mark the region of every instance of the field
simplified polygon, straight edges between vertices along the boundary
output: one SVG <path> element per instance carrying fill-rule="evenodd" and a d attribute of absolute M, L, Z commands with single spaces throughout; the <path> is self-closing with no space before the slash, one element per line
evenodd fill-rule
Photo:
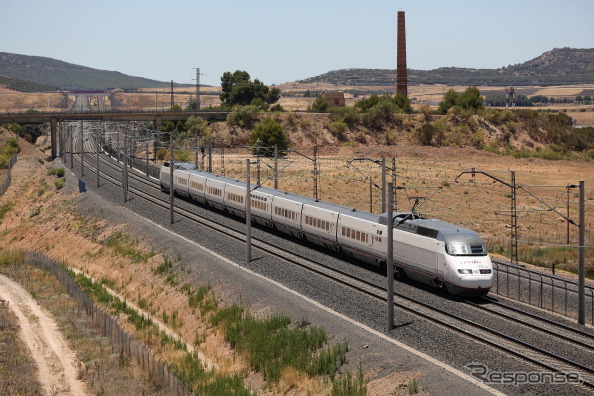
<path fill-rule="evenodd" d="M 283 94 L 278 103 L 287 111 L 305 111 L 315 98 L 302 96 L 307 89 L 312 93 L 328 91 L 345 91 L 346 105 L 351 106 L 364 95 L 355 98 L 351 92 L 356 89 L 362 91 L 388 92 L 385 86 L 370 86 L 366 87 L 340 86 L 320 83 L 302 84 L 295 82 L 276 86 Z M 40 111 L 65 111 L 59 105 L 64 105 L 63 94 L 59 93 L 18 93 L 4 90 L 6 92 L 0 92 L 0 112 L 8 112 L 33 110 Z M 146 89 L 133 93 L 127 93 L 115 91 L 115 96 L 122 104 L 116 109 L 125 111 L 132 110 L 141 110 L 150 111 L 156 108 L 160 110 L 171 108 L 171 92 L 167 87 L 157 89 Z M 528 96 L 541 95 L 557 98 L 574 98 L 578 95 L 591 95 L 594 90 L 594 84 L 583 85 L 548 87 L 533 86 L 523 87 L 516 87 L 516 94 L 523 94 Z M 466 86 L 422 85 L 409 87 L 409 95 L 415 107 L 423 103 L 435 108 L 447 90 L 452 88 L 459 92 L 465 91 Z M 555 104 L 540 108 L 570 112 L 572 117 L 580 124 L 594 124 L 594 106 L 570 104 L 564 105 Z M 214 107 L 220 105 L 219 97 L 220 87 L 201 87 L 200 91 L 201 103 L 201 108 Z M 195 90 L 191 88 L 174 88 L 173 103 L 185 108 L 195 98 Z M 481 95 L 505 94 L 505 88 L 497 86 L 480 86 Z M 72 105 L 74 97 L 70 95 L 68 104 Z M 109 109 L 111 105 L 107 100 L 105 106 Z"/>

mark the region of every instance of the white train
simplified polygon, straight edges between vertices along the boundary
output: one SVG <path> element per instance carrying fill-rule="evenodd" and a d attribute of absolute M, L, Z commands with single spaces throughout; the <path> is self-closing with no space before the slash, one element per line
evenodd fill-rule
<path fill-rule="evenodd" d="M 483 295 L 488 293 L 493 284 L 493 273 L 492 264 L 485 244 L 476 232 L 439 220 L 424 218 L 415 213 L 394 213 L 393 252 L 397 272 L 417 281 L 444 289 L 453 294 L 468 295 Z M 253 221 L 305 240 L 310 243 L 336 251 L 360 261 L 377 265 L 385 265 L 387 254 L 387 213 L 378 215 L 265 187 L 259 187 L 251 192 L 251 213 Z M 193 164 L 174 162 L 174 193 L 245 218 L 245 183 L 210 173 L 196 170 Z M 170 169 L 167 161 L 160 169 L 160 184 L 163 191 L 170 192 Z"/>

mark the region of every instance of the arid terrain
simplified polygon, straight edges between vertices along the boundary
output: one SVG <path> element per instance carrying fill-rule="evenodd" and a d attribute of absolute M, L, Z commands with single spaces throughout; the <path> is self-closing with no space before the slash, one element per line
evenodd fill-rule
<path fill-rule="evenodd" d="M 478 231 L 488 242 L 492 253 L 505 254 L 510 241 L 509 214 L 511 193 L 508 185 L 513 170 L 518 187 L 518 215 L 520 258 L 531 258 L 535 250 L 541 251 L 539 264 L 549 269 L 554 262 L 561 269 L 575 270 L 576 256 L 577 228 L 571 225 L 568 235 L 563 214 L 575 220 L 578 208 L 577 190 L 565 188 L 582 180 L 586 183 L 586 245 L 591 246 L 594 214 L 594 163 L 579 156 L 571 160 L 547 160 L 539 158 L 516 158 L 470 147 L 438 147 L 422 146 L 414 142 L 412 131 L 424 122 L 422 113 L 404 116 L 399 130 L 372 131 L 359 125 L 338 137 L 327 128 L 331 118 L 326 114 L 285 113 L 273 115 L 289 135 L 293 151 L 281 161 L 280 189 L 311 196 L 314 190 L 313 165 L 312 161 L 314 144 L 318 146 L 319 177 L 317 187 L 318 198 L 347 205 L 357 209 L 381 213 L 380 192 L 381 174 L 378 162 L 384 156 L 390 169 L 395 158 L 395 180 L 388 170 L 388 181 L 394 180 L 398 187 L 396 204 L 400 210 L 409 210 L 417 200 L 421 205 L 418 210 L 428 216 L 440 218 Z M 0 204 L 12 207 L 1 221 L 0 245 L 5 249 L 31 249 L 41 251 L 96 279 L 105 279 L 119 295 L 140 306 L 149 301 L 167 301 L 152 308 L 156 317 L 175 312 L 184 320 L 174 331 L 192 344 L 198 333 L 204 336 L 202 347 L 207 360 L 229 372 L 245 370 L 246 362 L 232 352 L 219 333 L 212 331 L 190 309 L 182 292 L 153 271 L 163 257 L 158 254 L 141 265 L 111 252 L 106 252 L 100 242 L 120 230 L 135 237 L 135 230 L 97 218 L 98 213 L 81 214 L 72 204 L 74 184 L 58 191 L 46 170 L 51 166 L 43 160 L 49 153 L 41 150 L 48 147 L 47 137 L 43 137 L 33 146 L 21 141 L 22 150 L 13 172 L 13 185 L 0 199 Z M 225 123 L 210 124 L 210 132 L 214 138 L 228 145 L 226 151 L 215 149 L 213 155 L 214 171 L 238 178 L 243 177 L 242 165 L 250 152 L 233 145 L 244 145 L 250 130 L 230 126 Z M 283 390 L 291 389 L 297 394 L 318 394 L 320 386 L 313 381 L 287 376 L 279 386 Z M 402 377 L 372 381 L 369 386 L 377 394 L 396 391 L 417 374 L 405 373 Z M 573 112 L 568 108 L 569 115 L 583 124 L 594 124 L 594 112 Z M 520 130 L 513 143 L 519 149 L 536 145 Z M 501 131 L 478 120 L 487 139 L 496 140 Z M 262 158 L 260 176 L 263 181 L 271 177 L 270 159 Z M 254 373 L 248 380 L 256 389 L 262 385 L 263 379 Z M 594 267 L 593 249 L 588 248 L 587 267 Z M 148 243 L 139 238 L 139 249 L 150 250 Z M 0 142 L 11 136 L 7 130 L 1 129 Z M 130 96 L 129 101 L 143 107 L 142 100 Z M 485 173 L 472 176 L 471 169 Z M 166 351 L 166 356 L 175 355 L 173 351 Z M 152 93 L 152 101 L 161 99 Z M 164 92 L 163 101 L 169 100 Z"/>

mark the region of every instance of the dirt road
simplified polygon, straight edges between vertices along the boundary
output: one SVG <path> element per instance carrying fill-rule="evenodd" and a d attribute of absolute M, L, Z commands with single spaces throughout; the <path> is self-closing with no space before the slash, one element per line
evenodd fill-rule
<path fill-rule="evenodd" d="M 76 357 L 67 345 L 57 327 L 56 323 L 50 315 L 44 311 L 28 292 L 17 283 L 4 275 L 0 275 L 0 298 L 9 302 L 9 308 L 13 310 L 19 321 L 21 339 L 30 350 L 32 356 L 38 367 L 38 377 L 47 395 L 84 395 L 88 394 L 83 382 L 77 379 Z"/>

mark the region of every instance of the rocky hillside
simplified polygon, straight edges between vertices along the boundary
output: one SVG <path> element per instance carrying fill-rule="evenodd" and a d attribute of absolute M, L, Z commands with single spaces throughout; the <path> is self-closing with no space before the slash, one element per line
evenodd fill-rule
<path fill-rule="evenodd" d="M 594 160 L 594 128 L 572 128 L 572 118 L 563 113 L 547 113 L 528 110 L 509 111 L 491 110 L 479 115 L 452 110 L 446 115 L 435 115 L 428 111 L 417 114 L 397 114 L 391 119 L 370 125 L 363 116 L 341 128 L 336 125 L 344 122 L 337 119 L 337 115 L 310 113 L 277 113 L 271 117 L 280 124 L 288 135 L 294 149 L 308 151 L 316 144 L 324 155 L 350 155 L 354 153 L 405 151 L 416 151 L 422 147 L 448 148 L 442 152 L 435 150 L 434 155 L 449 155 L 451 149 L 475 149 L 519 157 L 537 157 L 549 159 L 580 158 Z M 223 142 L 233 145 L 242 145 L 247 143 L 251 129 L 230 126 L 227 122 L 215 122 L 209 126 L 211 135 Z"/>
<path fill-rule="evenodd" d="M 99 89 L 120 88 L 129 89 L 159 87 L 168 87 L 169 83 L 138 77 L 131 76 L 115 71 L 100 70 L 73 64 L 46 57 L 30 56 L 0 52 L 0 75 L 15 79 L 33 82 L 41 84 L 59 87 L 66 90 L 85 89 Z"/>
<path fill-rule="evenodd" d="M 513 86 L 540 85 L 562 85 L 594 83 L 594 49 L 583 49 L 561 48 L 546 52 L 538 57 L 520 64 L 494 69 L 480 69 L 449 67 L 444 67 L 427 71 L 408 69 L 409 84 L 438 84 L 472 86 L 490 85 Z M 300 81 L 302 83 L 330 83 L 340 85 L 370 86 L 395 86 L 395 70 L 383 69 L 343 69 L 333 71 Z"/>

